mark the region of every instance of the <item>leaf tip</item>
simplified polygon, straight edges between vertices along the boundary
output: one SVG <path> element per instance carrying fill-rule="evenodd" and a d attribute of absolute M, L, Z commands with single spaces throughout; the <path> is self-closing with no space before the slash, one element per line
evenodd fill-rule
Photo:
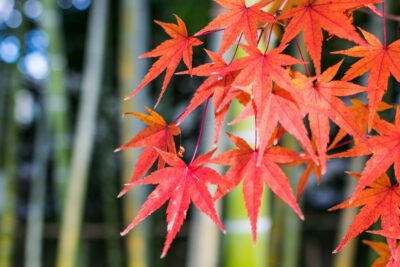
<path fill-rule="evenodd" d="M 122 232 L 120 232 L 120 236 L 124 237 L 127 233 L 127 231 L 125 230 Z"/>

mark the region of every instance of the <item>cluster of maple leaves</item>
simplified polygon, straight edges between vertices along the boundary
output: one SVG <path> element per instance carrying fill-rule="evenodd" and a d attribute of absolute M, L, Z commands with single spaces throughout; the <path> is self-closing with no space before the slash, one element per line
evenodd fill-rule
<path fill-rule="evenodd" d="M 358 185 L 349 199 L 330 210 L 361 207 L 345 236 L 334 252 L 339 252 L 349 241 L 368 229 L 380 218 L 380 229 L 370 232 L 386 237 L 387 243 L 366 242 L 381 255 L 375 266 L 400 266 L 400 261 L 400 193 L 400 108 L 397 106 L 395 121 L 391 123 L 380 118 L 377 112 L 396 108 L 382 101 L 391 75 L 400 82 L 400 39 L 388 45 L 385 32 L 383 44 L 373 34 L 361 29 L 356 29 L 352 22 L 352 13 L 359 8 L 369 8 L 379 16 L 383 16 L 374 4 L 385 4 L 380 0 L 262 0 L 247 6 L 245 0 L 214 0 L 224 11 L 197 33 L 189 35 L 183 21 L 176 15 L 177 24 L 155 21 L 171 38 L 140 57 L 158 57 L 140 84 L 126 99 L 133 97 L 147 85 L 165 71 L 165 76 L 157 106 L 182 59 L 188 70 L 177 74 L 206 77 L 204 81 L 196 91 L 185 111 L 169 124 L 155 111 L 146 107 L 148 114 L 131 112 L 148 126 L 126 144 L 117 149 L 144 148 L 137 161 L 130 181 L 118 196 L 124 195 L 132 186 L 144 184 L 157 184 L 132 222 L 121 234 L 124 235 L 168 201 L 167 212 L 167 236 L 162 254 L 163 258 L 185 220 L 190 203 L 194 204 L 199 210 L 210 217 L 221 230 L 225 231 L 213 203 L 242 182 L 244 200 L 252 230 L 253 240 L 256 243 L 257 219 L 265 184 L 294 210 L 300 218 L 304 218 L 297 201 L 301 196 L 310 175 L 313 171 L 319 180 L 326 171 L 326 160 L 337 157 L 355 157 L 371 155 L 361 174 L 352 173 L 358 180 Z M 215 149 L 196 158 L 197 146 L 191 161 L 187 165 L 177 149 L 174 138 L 180 134 L 180 126 L 191 112 L 205 102 L 206 109 L 212 97 L 215 119 L 215 144 L 218 144 L 220 132 L 232 101 L 237 100 L 243 107 L 242 112 L 229 124 L 233 124 L 252 116 L 255 122 L 254 147 L 238 136 L 227 133 L 235 148 L 214 156 Z M 336 77 L 343 60 L 326 69 L 321 71 L 321 55 L 324 39 L 323 30 L 334 36 L 353 42 L 357 45 L 347 50 L 332 53 L 361 58 L 346 71 L 341 80 Z M 192 68 L 193 47 L 202 45 L 200 38 L 218 32 L 223 32 L 219 52 L 206 51 L 212 62 Z M 281 168 L 283 164 L 305 164 L 305 169 L 299 181 L 295 198 L 288 178 Z M 295 137 L 305 151 L 299 152 L 277 145 L 280 138 L 285 132 Z M 328 153 L 348 135 L 352 136 L 354 145 L 347 151 L 334 154 Z M 271 32 L 276 27 L 284 30 L 279 45 L 273 49 L 269 47 Z M 240 47 L 245 52 L 245 56 L 227 61 L 222 56 L 232 47 Z M 368 104 L 364 103 L 356 97 L 350 98 L 351 106 L 345 103 L 341 97 L 350 97 L 363 92 L 368 94 Z M 311 62 L 305 62 L 298 41 L 301 32 Z M 286 46 L 296 44 L 302 59 L 285 54 Z M 222 175 L 205 164 L 217 164 L 230 166 L 226 173 Z M 368 83 L 365 87 L 350 81 L 368 72 Z M 340 129 L 335 138 L 330 140 L 330 121 L 336 124 Z M 295 71 L 291 67 L 297 64 L 305 66 L 306 74 Z M 395 178 L 391 180 L 386 172 L 394 164 Z M 208 184 L 214 184 L 217 189 L 213 196 L 208 189 Z M 157 170 L 145 176 L 156 162 Z M 312 64 L 316 76 L 311 76 L 309 68 Z M 204 115 L 200 135 L 204 126 Z"/>

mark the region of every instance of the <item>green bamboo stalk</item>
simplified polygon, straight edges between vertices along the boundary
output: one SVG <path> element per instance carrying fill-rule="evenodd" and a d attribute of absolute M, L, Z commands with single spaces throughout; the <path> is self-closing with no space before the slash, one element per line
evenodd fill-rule
<path fill-rule="evenodd" d="M 31 179 L 30 194 L 28 207 L 27 230 L 25 246 L 25 266 L 34 267 L 38 267 L 43 266 L 42 261 L 42 237 L 44 221 L 45 196 L 46 186 L 46 173 L 49 154 L 49 145 L 48 140 L 49 136 L 47 122 L 47 116 L 46 109 L 44 106 L 41 113 L 42 115 L 38 124 L 35 136 L 34 152 L 33 169 Z"/>
<path fill-rule="evenodd" d="M 2 89 L 4 90 L 0 90 L 0 121 L 4 122 L 5 120 L 6 122 L 6 116 L 7 112 L 6 111 L 6 107 L 5 103 L 7 103 L 7 101 L 6 96 L 7 98 L 6 90 Z M 1 123 L 0 123 L 0 151 L 4 151 L 5 144 L 4 140 L 5 130 L 5 124 Z M 9 68 L 7 67 L 4 64 L 0 66 L 0 77 L 9 77 Z M 9 79 L 4 79 L 4 78 L 0 80 L 0 88 L 7 88 L 7 84 L 9 81 Z M 0 153 L 0 167 L 3 162 L 3 158 L 4 154 Z"/>
<path fill-rule="evenodd" d="M 190 219 L 188 254 L 186 264 L 187 267 L 201 267 L 205 266 L 210 267 L 217 267 L 218 265 L 219 248 L 221 232 L 211 220 L 197 209 L 191 209 L 191 221 Z M 205 127 L 201 145 L 207 151 L 213 147 L 214 139 L 213 114 L 214 112 L 212 108 L 209 108 L 206 115 L 206 121 L 207 127 Z M 220 216 L 221 214 L 221 202 L 216 202 L 216 209 Z M 218 166 L 218 168 L 213 168 L 218 171 L 222 171 L 222 166 Z M 211 192 L 215 191 L 215 188 L 210 188 Z M 210 103 L 209 107 L 213 107 L 213 103 Z M 224 140 L 222 137 L 220 141 Z"/>
<path fill-rule="evenodd" d="M 147 18 L 147 2 L 144 0 L 122 0 L 120 8 L 120 23 L 121 27 L 119 43 L 119 64 L 118 71 L 120 90 L 123 97 L 128 96 L 133 87 L 143 76 L 145 71 L 143 63 L 136 60 L 136 55 L 138 55 L 146 50 L 148 33 Z M 145 267 L 149 266 L 148 253 L 149 234 L 147 229 L 148 221 L 144 221 L 139 225 L 125 237 L 127 250 L 127 266 L 132 267 Z M 124 225 L 128 225 L 134 217 L 139 209 L 145 197 L 145 191 L 136 191 L 132 190 L 123 197 L 123 209 Z M 137 150 L 124 150 L 122 153 L 122 175 L 127 183 L 130 178 L 134 165 L 135 160 L 139 155 Z M 136 120 L 124 120 L 122 123 L 122 135 L 121 137 L 124 142 L 131 139 L 134 134 L 142 125 Z M 142 107 L 145 101 L 141 93 L 133 99 L 122 103 L 122 111 L 125 112 L 137 109 Z"/>
<path fill-rule="evenodd" d="M 227 195 L 225 205 L 225 224 L 227 232 L 223 242 L 223 256 L 224 266 L 231 267 L 268 267 L 265 253 L 269 250 L 270 218 L 268 215 L 266 200 L 269 194 L 269 190 L 265 188 L 259 215 L 258 220 L 258 233 L 256 246 L 253 245 L 250 224 L 244 204 L 242 189 L 242 185 L 233 190 Z M 234 126 L 232 130 L 242 136 L 254 136 L 254 125 L 250 120 Z M 237 116 L 241 107 L 238 103 L 234 103 L 232 107 L 233 113 Z"/>
<path fill-rule="evenodd" d="M 301 233 L 301 221 L 295 213 L 285 204 L 284 230 L 285 228 L 284 235 L 282 257 L 282 265 L 278 266 L 287 267 L 293 267 L 298 266 L 299 262 L 299 252 Z M 284 147 L 290 148 L 296 150 L 298 146 L 296 141 L 292 138 L 286 135 L 285 134 L 282 141 Z M 299 173 L 299 168 L 284 168 L 284 171 L 289 178 L 291 178 L 291 182 L 292 188 L 295 188 L 295 182 L 293 178 Z"/>
<path fill-rule="evenodd" d="M 79 248 L 79 241 L 86 190 L 89 173 L 89 169 L 92 153 L 94 136 L 96 124 L 96 117 L 101 88 L 104 63 L 106 31 L 108 12 L 108 0 L 98 0 L 93 2 L 92 8 L 90 12 L 88 27 L 88 38 L 86 44 L 86 51 L 84 63 L 84 70 L 79 110 L 78 111 L 78 119 L 73 148 L 73 154 L 70 173 L 68 181 L 65 204 L 63 212 L 60 239 L 57 258 L 57 267 L 72 267 L 76 266 L 76 261 Z"/>
<path fill-rule="evenodd" d="M 107 266 L 122 267 L 122 250 L 120 241 L 121 239 L 119 234 L 120 228 L 118 209 L 118 200 L 114 197 L 118 192 L 116 180 L 112 178 L 115 175 L 116 161 L 110 161 L 109 154 L 115 148 L 111 145 L 114 143 L 115 136 L 111 135 L 108 131 L 99 131 L 101 143 L 98 147 L 98 153 L 103 156 L 99 158 L 99 169 L 98 176 L 100 176 L 101 185 L 100 194 L 102 205 L 102 209 L 104 217 L 106 246 L 106 258 Z M 113 53 L 107 53 L 105 74 L 106 73 L 105 89 L 102 95 L 99 126 L 100 129 L 108 129 L 114 126 L 115 115 L 114 112 L 110 112 L 108 100 L 112 94 L 110 89 L 114 89 L 112 82 L 112 76 L 114 67 Z M 107 47 L 111 47 L 111 38 L 108 38 Z"/>
<path fill-rule="evenodd" d="M 286 230 L 285 225 L 286 207 L 284 202 L 280 198 L 275 195 L 271 194 L 270 199 L 269 197 L 271 212 L 271 219 L 272 223 L 270 239 L 270 247 L 267 254 L 268 262 L 268 267 L 280 267 L 282 263 L 284 242 L 284 233 Z"/>
<path fill-rule="evenodd" d="M 63 46 L 64 40 L 62 26 L 60 20 L 61 16 L 57 11 L 56 1 L 52 0 L 42 0 L 43 6 L 43 17 L 40 24 L 41 28 L 49 35 L 49 45 L 48 49 L 50 69 L 49 77 L 45 87 L 48 92 L 47 103 L 49 115 L 49 121 L 52 134 L 54 163 L 53 174 L 56 195 L 56 202 L 57 210 L 61 213 L 64 204 L 67 179 L 69 164 L 70 144 L 68 118 L 67 95 L 65 77 L 66 67 L 65 50 Z"/>
<path fill-rule="evenodd" d="M 0 218 L 0 267 L 10 267 L 14 266 L 14 258 L 17 220 L 17 185 L 16 181 L 17 159 L 17 144 L 18 140 L 16 123 L 14 119 L 15 97 L 15 93 L 21 86 L 20 74 L 16 66 L 12 66 L 11 81 L 7 96 L 7 110 L 6 114 L 8 114 L 5 124 L 5 143 L 6 144 L 4 151 L 4 170 L 5 178 L 3 196 L 3 211 Z"/>
<path fill-rule="evenodd" d="M 122 266 L 122 249 L 120 243 L 119 229 L 120 225 L 118 219 L 119 215 L 118 213 L 117 200 L 113 195 L 117 194 L 117 189 L 114 182 L 109 178 L 114 176 L 112 170 L 113 166 L 106 162 L 101 165 L 102 169 L 100 176 L 101 182 L 101 199 L 103 203 L 103 210 L 105 225 L 106 250 L 107 258 L 107 266 L 120 267 Z M 105 155 L 114 149 L 109 146 L 105 146 L 102 150 L 102 154 Z M 108 144 L 112 144 L 109 141 Z"/>

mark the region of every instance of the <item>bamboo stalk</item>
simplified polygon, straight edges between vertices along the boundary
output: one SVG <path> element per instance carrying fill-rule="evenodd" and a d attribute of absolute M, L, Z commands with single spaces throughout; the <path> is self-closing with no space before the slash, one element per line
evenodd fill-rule
<path fill-rule="evenodd" d="M 143 77 L 145 70 L 145 64 L 141 64 L 134 58 L 146 50 L 148 33 L 147 16 L 148 12 L 147 7 L 147 2 L 144 0 L 122 0 L 120 8 L 120 23 L 121 27 L 119 43 L 119 64 L 118 71 L 120 91 L 123 97 L 128 96 L 134 85 Z M 147 244 L 149 239 L 148 226 L 149 222 L 145 221 L 139 225 L 125 237 L 127 250 L 127 266 L 132 267 L 144 267 L 149 266 L 149 262 L 148 257 L 149 253 Z M 123 197 L 123 209 L 124 225 L 128 225 L 134 217 L 143 202 L 145 198 L 145 190 L 137 191 L 132 190 Z M 122 177 L 127 182 L 131 176 L 135 160 L 139 155 L 137 150 L 128 149 L 122 152 Z M 122 135 L 121 137 L 124 142 L 132 138 L 137 129 L 142 127 L 138 121 L 124 120 L 122 123 Z M 142 106 L 146 101 L 141 93 L 133 99 L 122 103 L 122 112 L 134 110 Z"/>
<path fill-rule="evenodd" d="M 6 144 L 4 152 L 4 170 L 5 178 L 3 196 L 3 211 L 0 218 L 0 267 L 10 267 L 14 266 L 14 250 L 16 238 L 17 214 L 17 179 L 16 175 L 17 167 L 17 144 L 18 140 L 16 123 L 14 119 L 15 95 L 20 86 L 20 74 L 17 68 L 12 66 L 11 81 L 7 96 L 7 110 L 6 114 L 8 114 L 5 125 L 5 144 Z"/>
<path fill-rule="evenodd" d="M 2 89 L 4 90 L 0 90 L 0 121 L 5 122 L 6 120 L 7 109 L 6 111 L 7 104 L 6 106 L 7 100 L 7 95 L 6 90 Z M 5 125 L 4 123 L 0 123 L 0 151 L 4 151 L 5 144 L 4 140 L 5 130 Z M 9 68 L 4 65 L 0 66 L 0 77 L 9 77 L 9 72 L 10 72 Z M 1 79 L 0 84 L 0 88 L 7 88 L 8 83 L 10 79 Z M 0 167 L 3 162 L 4 157 L 3 153 L 0 153 Z"/>
<path fill-rule="evenodd" d="M 283 241 L 282 262 L 282 267 L 294 267 L 299 265 L 299 252 L 301 233 L 301 221 L 295 213 L 285 204 L 284 211 L 285 209 L 284 226 L 284 237 Z M 284 147 L 290 148 L 295 150 L 298 146 L 294 138 L 289 138 L 289 136 L 285 135 L 282 141 Z M 291 168 L 284 168 L 284 171 L 289 178 L 291 178 L 291 183 L 293 189 L 295 184 L 293 177 L 299 172 L 299 168 L 296 167 L 295 169 Z"/>
<path fill-rule="evenodd" d="M 205 266 L 210 267 L 217 267 L 218 265 L 219 258 L 220 232 L 218 228 L 207 216 L 203 214 L 197 209 L 192 209 L 191 212 L 190 229 L 189 227 L 188 254 L 186 264 L 187 267 L 201 267 Z M 209 108 L 206 115 L 206 124 L 201 147 L 205 147 L 207 150 L 213 147 L 214 134 L 213 119 L 213 109 Z M 221 214 L 221 202 L 216 202 L 216 209 L 220 216 Z M 214 168 L 218 171 L 222 171 L 222 167 Z M 214 188 L 209 188 L 209 190 L 214 190 Z M 213 106 L 211 102 L 209 107 Z"/>
<path fill-rule="evenodd" d="M 96 118 L 100 94 L 104 63 L 106 29 L 108 13 L 108 0 L 98 0 L 93 2 L 92 8 L 90 12 L 88 27 L 88 37 L 86 45 L 86 51 L 84 63 L 84 70 L 79 110 L 78 111 L 78 119 L 73 148 L 73 154 L 65 204 L 63 212 L 59 246 L 56 266 L 61 267 L 72 267 L 76 266 L 77 255 L 79 250 L 79 240 L 87 183 L 89 175 L 89 169 L 92 153 L 94 136 L 96 125 Z"/>
<path fill-rule="evenodd" d="M 51 131 L 51 135 L 53 147 L 54 164 L 52 177 L 54 178 L 57 211 L 61 213 L 64 203 L 69 164 L 70 146 L 67 99 L 66 84 L 65 80 L 66 64 L 65 51 L 63 46 L 64 40 L 62 27 L 60 19 L 62 15 L 57 12 L 56 0 L 42 0 L 43 6 L 43 17 L 40 24 L 41 28 L 49 35 L 49 45 L 48 49 L 50 69 L 49 77 L 45 86 L 49 96 L 46 98 L 49 116 L 49 124 Z"/>
<path fill-rule="evenodd" d="M 227 233 L 223 241 L 223 266 L 232 267 L 240 267 L 244 266 L 249 267 L 268 267 L 267 257 L 264 256 L 269 249 L 270 227 L 271 222 L 267 208 L 267 201 L 270 190 L 265 189 L 261 203 L 260 212 L 258 218 L 258 227 L 257 244 L 253 246 L 250 224 L 244 204 L 242 189 L 241 185 L 230 192 L 225 199 L 225 215 L 224 222 L 226 227 Z M 232 129 L 241 136 L 254 136 L 254 125 L 250 120 L 237 125 Z M 241 106 L 237 103 L 234 103 L 231 110 L 237 115 Z"/>
<path fill-rule="evenodd" d="M 118 192 L 117 184 L 114 178 L 116 171 L 117 164 L 114 157 L 112 161 L 108 156 L 114 149 L 113 145 L 115 140 L 115 136 L 104 130 L 99 132 L 101 142 L 98 147 L 98 154 L 101 155 L 98 162 L 100 167 L 97 174 L 99 176 L 101 184 L 100 190 L 100 194 L 102 205 L 102 209 L 105 227 L 105 231 L 104 236 L 106 240 L 106 266 L 122 267 L 123 253 L 121 245 L 121 239 L 119 234 L 120 228 L 118 209 L 118 199 L 114 197 Z M 110 99 L 115 98 L 110 89 L 113 89 L 112 78 L 113 71 L 115 67 L 115 63 L 113 59 L 113 53 L 108 52 L 107 54 L 105 74 L 106 73 L 105 89 L 102 95 L 101 103 L 99 127 L 101 129 L 105 129 L 116 128 L 115 117 L 119 114 L 114 114 L 114 109 L 109 108 L 111 102 Z M 112 46 L 110 38 L 108 38 L 107 47 L 111 47 Z M 115 27 L 117 25 L 112 25 L 111 27 Z"/>
<path fill-rule="evenodd" d="M 44 219 L 45 198 L 46 184 L 46 173 L 49 154 L 49 145 L 48 140 L 49 136 L 47 122 L 47 117 L 46 108 L 42 108 L 42 115 L 38 124 L 35 136 L 33 168 L 32 172 L 30 190 L 27 224 L 27 230 L 25 248 L 25 266 L 34 267 L 38 267 L 43 266 L 42 261 L 42 242 Z"/>

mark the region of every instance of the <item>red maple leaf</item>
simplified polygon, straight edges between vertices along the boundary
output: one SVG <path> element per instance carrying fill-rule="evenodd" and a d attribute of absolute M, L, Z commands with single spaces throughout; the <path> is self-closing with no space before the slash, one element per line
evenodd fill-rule
<path fill-rule="evenodd" d="M 369 141 L 373 155 L 367 162 L 359 180 L 359 182 L 354 192 L 357 195 L 364 187 L 368 185 L 380 176 L 385 173 L 388 168 L 393 164 L 394 164 L 395 175 L 400 183 L 400 108 L 397 108 L 395 123 L 391 124 L 383 120 L 379 120 L 374 126 L 380 135 L 371 137 Z"/>
<path fill-rule="evenodd" d="M 324 29 L 330 33 L 344 39 L 352 41 L 359 44 L 364 44 L 365 42 L 359 35 L 349 19 L 344 13 L 346 10 L 353 9 L 369 4 L 382 2 L 379 0 L 355 0 L 351 1 L 347 0 L 306 0 L 299 6 L 289 10 L 281 15 L 279 19 L 290 19 L 290 21 L 286 28 L 281 42 L 285 44 L 297 36 L 302 31 L 308 53 L 309 53 L 313 61 L 317 74 L 320 74 L 321 70 L 321 56 L 323 37 L 322 29 Z"/>
<path fill-rule="evenodd" d="M 357 216 L 355 217 L 342 241 L 334 251 L 334 253 L 338 253 L 347 243 L 349 241 L 357 236 L 362 232 L 366 230 L 381 217 L 381 225 L 384 230 L 387 230 L 395 228 L 399 228 L 400 218 L 399 207 L 400 209 L 400 189 L 399 184 L 392 185 L 389 177 L 385 172 L 367 188 L 353 195 L 350 199 L 330 209 L 331 210 L 362 206 Z M 357 178 L 361 176 L 354 174 Z"/>
<path fill-rule="evenodd" d="M 349 108 L 353 116 L 359 125 L 363 132 L 367 132 L 368 118 L 368 106 L 362 101 L 356 98 L 352 98 L 349 100 L 352 104 Z M 343 139 L 347 134 L 343 129 L 339 129 L 339 130 L 334 139 L 330 144 L 328 149 L 332 149 L 336 147 Z M 378 107 L 378 112 L 384 111 L 393 107 L 385 102 L 381 102 Z M 359 145 L 368 149 L 365 145 L 366 144 L 360 143 L 356 138 L 355 143 L 356 145 L 360 144 Z M 378 121 L 380 119 L 377 113 L 374 118 L 374 121 Z M 352 158 L 359 155 L 351 155 Z M 337 155 L 339 154 L 335 154 L 335 156 Z"/>
<path fill-rule="evenodd" d="M 265 184 L 294 210 L 302 220 L 304 217 L 293 195 L 288 178 L 281 169 L 278 164 L 283 163 L 288 163 L 299 158 L 296 152 L 280 147 L 269 147 L 263 155 L 261 164 L 257 165 L 258 150 L 253 150 L 246 141 L 238 137 L 228 133 L 231 140 L 236 145 L 237 149 L 230 150 L 223 153 L 209 162 L 214 163 L 232 166 L 225 175 L 227 183 L 221 183 L 218 188 L 215 198 L 218 199 L 227 193 L 233 188 L 243 181 L 243 194 L 245 204 L 251 225 L 253 240 L 254 244 L 256 242 L 257 228 L 257 219 L 261 203 L 262 196 Z"/>
<path fill-rule="evenodd" d="M 234 98 L 242 94 L 240 90 L 232 86 L 232 83 L 238 72 L 227 72 L 220 74 L 215 74 L 215 71 L 228 66 L 222 56 L 208 50 L 205 50 L 213 62 L 204 64 L 193 69 L 191 73 L 193 75 L 208 77 L 200 86 L 196 91 L 188 106 L 178 120 L 177 125 L 183 122 L 190 113 L 209 98 L 213 95 L 214 101 L 215 131 L 214 138 L 214 143 L 217 144 L 220 131 L 221 128 L 226 115 L 229 109 L 229 105 Z M 189 74 L 188 70 L 179 74 Z"/>
<path fill-rule="evenodd" d="M 120 235 L 125 235 L 133 228 L 151 214 L 158 209 L 168 200 L 167 215 L 167 237 L 162 251 L 161 258 L 165 257 L 171 244 L 181 227 L 186 217 L 187 211 L 191 202 L 202 212 L 211 218 L 220 229 L 225 232 L 224 227 L 218 216 L 215 208 L 213 199 L 207 187 L 207 183 L 217 184 L 224 180 L 219 173 L 212 169 L 204 166 L 210 159 L 215 150 L 200 156 L 188 165 L 175 154 L 169 153 L 156 149 L 159 154 L 171 167 L 163 168 L 154 172 L 142 180 L 136 181 L 132 185 L 147 184 L 159 184 L 149 196 L 133 220 Z"/>
<path fill-rule="evenodd" d="M 300 61 L 290 56 L 281 53 L 285 47 L 281 46 L 268 52 L 261 52 L 258 48 L 245 45 L 242 46 L 248 55 L 237 60 L 225 68 L 221 68 L 220 74 L 230 71 L 241 70 L 235 79 L 232 86 L 238 88 L 251 95 L 251 101 L 247 105 L 242 113 L 232 124 L 247 116 L 255 115 L 257 127 L 259 131 L 259 152 L 258 164 L 260 164 L 263 153 L 279 121 L 288 132 L 295 136 L 315 160 L 316 159 L 305 128 L 302 120 L 302 116 L 295 104 L 285 97 L 281 96 L 287 92 L 277 93 L 278 89 L 273 93 L 273 81 L 281 88 L 295 93 L 294 85 L 288 71 L 283 67 L 300 63 Z"/>
<path fill-rule="evenodd" d="M 400 68 L 399 64 L 400 60 L 400 40 L 398 40 L 388 46 L 382 45 L 382 43 L 372 34 L 360 29 L 367 41 L 368 45 L 357 46 L 347 50 L 334 52 L 341 54 L 361 58 L 359 61 L 352 65 L 343 78 L 345 80 L 351 80 L 369 71 L 370 71 L 368 79 L 368 104 L 369 110 L 368 129 L 371 130 L 374 116 L 378 109 L 378 106 L 387 89 L 388 81 L 391 73 L 399 83 L 400 81 Z"/>
<path fill-rule="evenodd" d="M 249 7 L 246 6 L 245 0 L 215 0 L 219 5 L 229 10 L 221 14 L 213 20 L 204 28 L 194 35 L 198 36 L 204 33 L 225 28 L 222 39 L 220 49 L 221 54 L 228 50 L 230 46 L 234 43 L 241 33 L 243 33 L 244 37 L 249 44 L 253 46 L 257 46 L 257 22 L 267 23 L 268 22 L 274 22 L 275 20 L 274 16 L 262 10 L 260 10 L 273 0 L 263 0 Z"/>
<path fill-rule="evenodd" d="M 257 96 L 257 86 L 252 86 L 250 94 L 253 96 L 242 112 L 234 121 L 230 122 L 231 125 L 248 116 L 256 114 L 256 127 L 259 132 L 259 141 L 258 148 L 259 152 L 258 157 L 257 164 L 261 163 L 263 156 L 262 156 L 267 147 L 270 145 L 270 141 L 277 127 L 279 122 L 286 131 L 294 136 L 302 145 L 308 153 L 314 162 L 318 162 L 317 158 L 315 154 L 309 139 L 308 134 L 303 122 L 303 115 L 297 105 L 292 100 L 289 94 L 285 91 L 276 86 L 271 90 L 272 82 L 267 78 L 261 95 Z M 269 97 L 264 94 L 269 92 Z"/>
<path fill-rule="evenodd" d="M 157 107 L 178 65 L 182 58 L 190 72 L 192 68 L 192 57 L 193 53 L 192 49 L 194 46 L 198 46 L 202 44 L 200 40 L 194 37 L 188 36 L 186 27 L 183 21 L 176 15 L 177 24 L 167 23 L 156 21 L 154 22 L 162 27 L 165 31 L 172 39 L 163 42 L 153 50 L 141 55 L 140 58 L 155 57 L 160 57 L 152 66 L 141 82 L 126 99 L 132 98 L 136 94 L 165 70 L 166 70 L 166 73 L 160 94 L 156 104 Z"/>
<path fill-rule="evenodd" d="M 129 183 L 123 189 L 118 196 L 119 198 L 126 193 L 132 187 L 132 183 L 145 175 L 157 159 L 159 158 L 158 164 L 158 168 L 164 167 L 164 161 L 153 148 L 155 147 L 159 149 L 173 153 L 176 153 L 174 137 L 180 134 L 180 129 L 173 123 L 168 125 L 165 121 L 159 114 L 147 107 L 144 107 L 150 115 L 142 114 L 144 113 L 131 112 L 127 113 L 137 117 L 149 126 L 141 131 L 127 143 L 114 150 L 119 151 L 129 148 L 145 147 L 143 151 L 138 158 L 135 168 Z"/>
<path fill-rule="evenodd" d="M 302 103 L 303 110 L 308 114 L 312 136 L 316 146 L 321 163 L 322 171 L 324 173 L 326 169 L 326 157 L 327 145 L 329 141 L 329 131 L 330 133 L 329 118 L 344 130 L 355 138 L 363 143 L 368 143 L 365 135 L 349 109 L 338 97 L 343 96 L 348 96 L 365 91 L 366 88 L 352 83 L 341 81 L 333 80 L 342 62 L 340 62 L 329 68 L 323 73 L 315 77 L 307 77 L 297 72 L 297 76 L 294 80 L 298 94 L 294 94 L 298 103 Z"/>

